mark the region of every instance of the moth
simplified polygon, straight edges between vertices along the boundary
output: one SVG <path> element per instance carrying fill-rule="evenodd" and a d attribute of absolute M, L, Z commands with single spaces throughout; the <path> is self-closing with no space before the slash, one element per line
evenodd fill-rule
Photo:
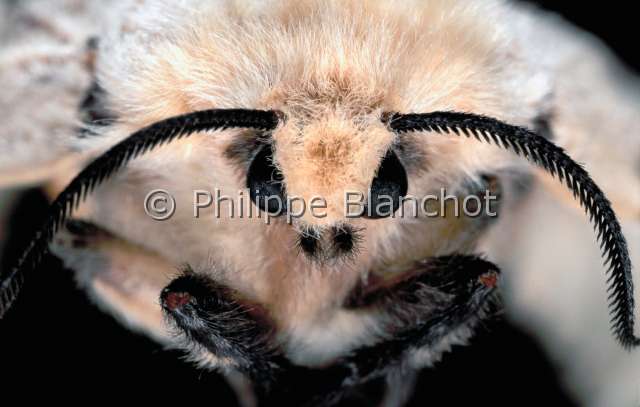
<path fill-rule="evenodd" d="M 335 1 L 331 0 L 109 1 L 55 0 L 56 7 L 33 1 L 1 3 L 6 19 L 1 41 L 0 81 L 7 90 L 0 98 L 0 105 L 8 118 L 0 138 L 7 159 L 0 168 L 3 184 L 41 183 L 57 193 L 49 217 L 14 268 L 4 271 L 0 287 L 0 316 L 8 312 L 26 278 L 36 278 L 41 257 L 50 249 L 76 272 L 77 281 L 99 305 L 132 329 L 143 332 L 162 343 L 185 349 L 196 364 L 241 379 L 246 404 L 332 405 L 348 399 L 350 392 L 376 380 L 386 384 L 386 405 L 402 405 L 410 395 L 415 372 L 432 365 L 453 346 L 465 344 L 482 321 L 499 311 L 500 268 L 481 250 L 488 232 L 500 217 L 452 215 L 446 207 L 443 216 L 397 216 L 410 206 L 402 197 L 424 197 L 444 187 L 456 198 L 493 193 L 498 213 L 513 211 L 527 198 L 527 183 L 541 183 L 561 199 L 578 202 L 592 223 L 605 260 L 613 333 L 624 349 L 640 345 L 634 330 L 634 304 L 631 260 L 619 216 L 637 216 L 638 200 L 618 191 L 607 173 L 614 164 L 617 177 L 638 188 L 637 157 L 613 150 L 613 136 L 637 146 L 635 111 L 619 105 L 628 96 L 624 87 L 603 67 L 605 57 L 597 47 L 546 15 L 519 3 L 486 0 Z M 215 188 L 230 197 L 246 191 L 248 208 L 269 219 L 241 216 L 205 205 L 194 217 L 194 194 Z M 309 201 L 322 196 L 325 216 L 284 216 L 294 208 L 271 205 L 269 199 L 293 196 Z M 150 193 L 161 189 L 171 193 L 176 212 L 161 222 L 149 216 L 143 204 Z M 363 216 L 348 217 L 342 209 L 347 190 L 369 198 Z M 593 106 L 606 103 L 606 113 L 594 117 Z M 615 212 L 604 191 L 614 191 Z M 389 198 L 390 207 L 378 210 L 383 198 Z"/>

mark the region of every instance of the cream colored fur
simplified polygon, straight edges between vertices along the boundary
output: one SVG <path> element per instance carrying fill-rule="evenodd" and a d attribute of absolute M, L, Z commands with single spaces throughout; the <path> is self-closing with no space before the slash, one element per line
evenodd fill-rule
<path fill-rule="evenodd" d="M 156 323 L 160 305 L 151 300 L 173 269 L 187 263 L 263 305 L 276 322 L 280 338 L 290 357 L 299 364 L 318 365 L 384 336 L 385 315 L 343 310 L 341 304 L 356 283 L 376 275 L 400 273 L 415 259 L 459 251 L 472 251 L 477 244 L 477 223 L 470 219 L 394 219 L 353 221 L 363 232 L 360 252 L 352 262 L 312 263 L 295 249 L 296 231 L 309 225 L 324 227 L 346 223 L 338 204 L 345 190 L 364 190 L 372 181 L 383 155 L 398 139 L 379 122 L 383 112 L 467 111 L 529 126 L 539 114 L 551 113 L 561 144 L 586 163 L 625 216 L 638 217 L 638 196 L 620 193 L 618 180 L 606 176 L 614 166 L 627 185 L 638 186 L 637 169 L 627 151 L 608 145 L 612 122 L 597 119 L 617 111 L 619 128 L 613 134 L 637 149 L 638 126 L 628 119 L 637 116 L 637 96 L 624 89 L 605 68 L 602 53 L 588 41 L 578 40 L 555 24 L 539 23 L 537 13 L 501 1 L 393 0 L 141 1 L 113 1 L 96 61 L 98 79 L 109 95 L 109 107 L 119 116 L 119 122 L 88 142 L 62 137 L 54 158 L 71 149 L 95 154 L 144 126 L 170 116 L 210 108 L 243 108 L 281 109 L 289 119 L 274 132 L 275 161 L 283 173 L 289 193 L 309 199 L 317 194 L 328 199 L 328 218 L 304 217 L 291 226 L 279 220 L 214 218 L 209 210 L 194 220 L 192 212 L 193 189 L 220 190 L 232 198 L 244 187 L 246 172 L 224 157 L 233 140 L 247 135 L 240 130 L 203 134 L 163 147 L 134 162 L 97 191 L 82 215 L 114 234 L 114 242 L 97 246 L 98 254 L 58 246 L 56 250 L 70 265 L 76 265 L 80 280 L 115 314 L 157 338 L 167 338 L 165 328 Z M 408 134 L 427 166 L 409 173 L 409 194 L 421 197 L 446 185 L 451 191 L 480 172 L 521 173 L 529 170 L 523 162 L 489 145 L 429 134 Z M 178 204 L 175 216 L 167 222 L 152 221 L 142 210 L 145 194 L 159 187 L 172 191 Z M 17 89 L 29 105 L 39 90 L 25 84 Z M 415 360 L 427 365 L 438 358 L 425 349 Z M 47 136 L 48 121 L 38 121 L 40 141 Z M 210 367 L 226 363 L 209 354 L 203 359 Z M 74 122 L 69 108 L 59 113 L 65 125 Z M 140 290 L 129 293 L 139 302 L 122 295 L 132 284 Z M 572 67 L 584 58 L 594 62 L 576 70 Z M 26 114 L 22 109 L 11 118 L 19 123 Z M 122 256 L 131 256 L 136 262 L 124 265 Z M 0 138 L 0 143 L 16 140 L 10 134 Z M 617 159 L 604 158 L 602 151 L 611 152 Z M 72 84 L 63 88 L 76 97 Z M 606 109 L 598 102 L 606 96 Z"/>

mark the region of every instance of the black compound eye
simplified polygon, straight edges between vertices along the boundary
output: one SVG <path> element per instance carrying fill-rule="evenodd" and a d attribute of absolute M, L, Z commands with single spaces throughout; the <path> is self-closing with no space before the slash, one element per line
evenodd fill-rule
<path fill-rule="evenodd" d="M 406 171 L 396 154 L 391 150 L 389 150 L 382 162 L 376 176 L 371 184 L 369 201 L 371 206 L 366 208 L 363 216 L 372 219 L 377 219 L 389 217 L 399 209 L 402 197 L 407 194 L 408 186 L 408 181 Z"/>
<path fill-rule="evenodd" d="M 247 186 L 250 191 L 250 196 L 252 200 L 259 209 L 274 216 L 278 216 L 283 215 L 286 211 L 286 194 L 284 189 L 283 176 L 273 163 L 273 152 L 271 144 L 261 147 L 251 163 L 247 177 Z"/>

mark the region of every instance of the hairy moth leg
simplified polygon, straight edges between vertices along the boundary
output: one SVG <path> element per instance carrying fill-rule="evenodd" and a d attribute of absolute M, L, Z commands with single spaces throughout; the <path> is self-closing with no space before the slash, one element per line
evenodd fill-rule
<path fill-rule="evenodd" d="M 416 367 L 428 366 L 437 361 L 438 356 L 453 345 L 465 342 L 472 334 L 477 323 L 491 315 L 498 303 L 496 292 L 500 271 L 494 264 L 476 256 L 453 255 L 434 258 L 419 262 L 408 276 L 392 285 L 387 283 L 371 288 L 365 288 L 354 296 L 347 306 L 353 309 L 366 309 L 387 315 L 387 329 L 394 334 L 392 338 L 380 344 L 360 350 L 342 362 L 355 367 L 361 379 L 374 376 L 385 370 L 387 366 L 399 365 L 407 360 Z M 431 359 L 422 357 L 421 348 L 427 349 L 434 355 Z"/>
<path fill-rule="evenodd" d="M 63 260 L 66 267 L 76 271 L 76 279 L 80 286 L 88 290 L 93 300 L 100 306 L 108 310 L 129 327 L 146 333 L 162 343 L 172 343 L 172 338 L 165 324 L 158 300 L 158 296 L 162 289 L 177 272 L 172 266 L 159 256 L 123 240 L 92 224 L 72 219 L 59 233 L 51 247 L 53 252 Z"/>
<path fill-rule="evenodd" d="M 354 388 L 380 378 L 397 378 L 398 374 L 407 369 L 419 369 L 432 364 L 453 345 L 465 343 L 478 323 L 491 315 L 498 303 L 496 292 L 500 270 L 493 264 L 478 257 L 458 255 L 434 258 L 418 263 L 410 275 L 401 280 L 370 287 L 360 287 L 346 305 L 348 309 L 385 315 L 386 327 L 389 332 L 389 338 L 375 345 L 363 347 L 340 359 L 327 368 L 313 369 L 291 366 L 283 369 L 278 379 L 278 386 L 268 399 L 269 403 L 294 401 L 300 405 L 332 405 L 338 403 Z"/>
<path fill-rule="evenodd" d="M 273 371 L 277 367 L 273 359 L 275 351 L 271 338 L 271 326 L 263 310 L 258 307 L 239 300 L 237 293 L 205 276 L 194 273 L 191 269 L 187 269 L 182 276 L 173 280 L 161 293 L 160 300 L 164 313 L 185 337 L 186 345 L 196 345 L 191 354 L 203 364 L 227 371 L 236 370 L 252 379 L 255 384 L 266 385 L 273 377 Z"/>

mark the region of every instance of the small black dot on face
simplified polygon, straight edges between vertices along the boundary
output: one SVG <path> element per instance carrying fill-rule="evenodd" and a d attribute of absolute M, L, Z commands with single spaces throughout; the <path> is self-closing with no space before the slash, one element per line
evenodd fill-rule
<path fill-rule="evenodd" d="M 355 259 L 359 251 L 360 244 L 363 238 L 359 229 L 355 229 L 349 225 L 341 225 L 341 226 L 333 228 L 332 245 L 332 255 L 337 259 Z"/>
<path fill-rule="evenodd" d="M 298 245 L 307 256 L 311 258 L 315 258 L 319 256 L 321 250 L 320 239 L 320 234 L 316 231 L 310 230 L 299 236 Z"/>
<path fill-rule="evenodd" d="M 352 252 L 355 246 L 354 238 L 354 234 L 353 230 L 349 227 L 342 227 L 340 228 L 334 228 L 333 235 L 333 241 L 334 249 L 339 253 L 348 253 Z"/>

